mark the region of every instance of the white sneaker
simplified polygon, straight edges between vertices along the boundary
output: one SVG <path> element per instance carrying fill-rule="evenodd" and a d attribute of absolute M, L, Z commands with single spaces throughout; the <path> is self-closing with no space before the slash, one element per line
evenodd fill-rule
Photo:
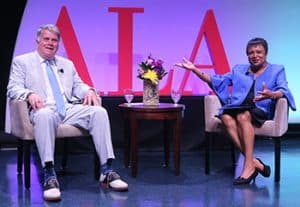
<path fill-rule="evenodd" d="M 100 177 L 100 181 L 102 186 L 108 188 L 110 188 L 116 191 L 127 191 L 128 189 L 128 184 L 122 180 L 121 179 L 119 175 L 115 172 L 113 171 L 106 174 L 107 175 L 101 174 Z"/>
<path fill-rule="evenodd" d="M 61 200 L 61 193 L 59 188 L 59 184 L 56 178 L 52 178 L 48 180 L 44 183 L 44 192 L 43 197 L 44 195 L 44 200 L 49 201 L 57 201 Z"/>

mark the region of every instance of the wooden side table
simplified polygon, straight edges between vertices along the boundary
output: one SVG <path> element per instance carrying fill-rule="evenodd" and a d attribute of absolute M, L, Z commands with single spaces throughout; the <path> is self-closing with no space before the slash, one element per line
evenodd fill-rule
<path fill-rule="evenodd" d="M 157 106 L 148 106 L 141 103 L 134 103 L 130 104 L 124 103 L 119 105 L 119 107 L 123 115 L 124 119 L 124 136 L 126 145 L 125 148 L 125 152 L 124 161 L 125 167 L 129 167 L 129 154 L 130 156 L 131 172 L 133 177 L 136 177 L 137 173 L 137 165 L 138 161 L 137 157 L 138 149 L 138 120 L 144 119 L 151 120 L 160 120 L 164 121 L 164 147 L 165 163 L 167 167 L 169 163 L 169 148 L 168 131 L 170 127 L 172 127 L 174 154 L 175 175 L 180 175 L 180 139 L 182 124 L 182 120 L 184 112 L 185 105 L 179 104 L 176 105 L 171 103 L 161 103 Z M 171 126 L 169 123 L 171 120 Z"/>

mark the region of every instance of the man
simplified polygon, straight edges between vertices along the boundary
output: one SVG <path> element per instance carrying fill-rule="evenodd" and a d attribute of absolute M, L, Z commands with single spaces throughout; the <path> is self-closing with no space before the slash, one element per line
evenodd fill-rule
<path fill-rule="evenodd" d="M 103 185 L 118 191 L 123 191 L 128 190 L 128 184 L 121 180 L 119 175 L 112 170 L 111 163 L 115 157 L 112 146 L 109 120 L 107 112 L 104 108 L 100 106 L 97 95 L 94 89 L 83 83 L 78 75 L 74 66 L 70 60 L 56 55 L 59 46 L 60 36 L 60 31 L 55 25 L 47 24 L 38 28 L 36 42 L 38 47 L 35 51 L 18 56 L 13 59 L 9 81 L 7 89 L 7 95 L 9 99 L 19 99 L 28 101 L 30 109 L 30 118 L 34 128 L 34 135 L 42 165 L 44 169 L 44 199 L 52 201 L 61 200 L 61 194 L 54 167 L 54 152 L 56 128 L 62 123 L 68 124 L 81 127 L 89 131 L 92 136 L 95 147 L 101 163 L 101 172 L 100 181 Z M 79 100 L 83 100 L 83 104 L 75 104 Z"/>

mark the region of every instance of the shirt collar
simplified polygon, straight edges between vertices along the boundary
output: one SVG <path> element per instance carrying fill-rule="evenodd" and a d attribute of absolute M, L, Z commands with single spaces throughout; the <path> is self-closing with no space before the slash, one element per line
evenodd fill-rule
<path fill-rule="evenodd" d="M 38 52 L 37 52 L 40 64 L 41 63 L 45 63 L 47 60 L 47 59 L 42 58 L 39 54 Z M 52 60 L 48 60 L 49 61 L 50 65 L 55 65 L 56 67 L 56 60 L 55 56 Z"/>

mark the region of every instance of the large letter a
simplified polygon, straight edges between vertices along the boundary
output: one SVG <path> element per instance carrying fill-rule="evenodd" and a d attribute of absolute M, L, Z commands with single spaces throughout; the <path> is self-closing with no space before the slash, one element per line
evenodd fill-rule
<path fill-rule="evenodd" d="M 83 56 L 77 39 L 74 30 L 69 16 L 67 10 L 65 6 L 63 6 L 61 10 L 57 21 L 57 25 L 59 28 L 61 32 L 61 36 L 67 53 L 69 58 L 73 61 L 79 75 L 84 82 L 91 86 L 93 86 L 93 84 L 89 74 L 88 69 Z"/>
<path fill-rule="evenodd" d="M 212 10 L 208 10 L 204 18 L 203 24 L 202 24 L 191 55 L 190 60 L 190 61 L 194 62 L 202 39 L 205 37 L 212 64 L 213 65 L 202 65 L 198 64 L 197 67 L 200 68 L 214 68 L 216 73 L 219 74 L 223 74 L 229 71 L 230 69 L 226 56 L 224 49 L 218 29 L 216 21 Z M 183 90 L 185 88 L 187 80 L 190 74 L 190 71 L 186 71 L 182 80 L 180 88 Z M 185 92 L 186 95 L 189 92 Z"/>

